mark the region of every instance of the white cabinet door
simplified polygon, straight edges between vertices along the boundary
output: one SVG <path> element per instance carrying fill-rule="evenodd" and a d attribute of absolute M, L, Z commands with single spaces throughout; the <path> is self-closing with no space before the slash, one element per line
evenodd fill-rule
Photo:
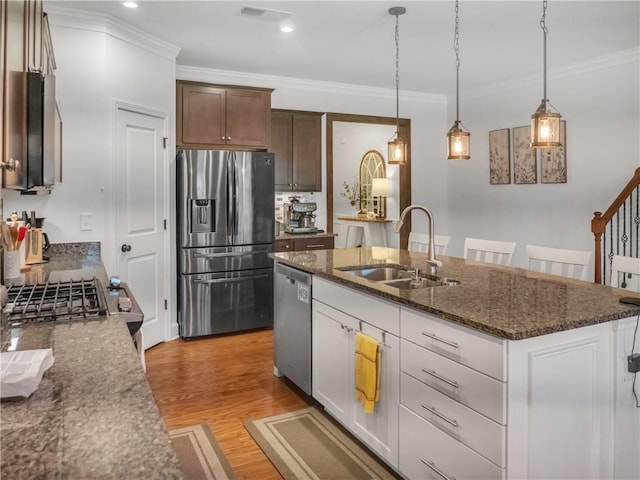
<path fill-rule="evenodd" d="M 362 322 L 362 333 L 376 339 L 381 344 L 380 371 L 380 399 L 375 405 L 374 412 L 369 414 L 364 413 L 364 407 L 358 402 L 352 399 L 353 411 L 353 432 L 381 457 L 394 467 L 398 466 L 399 431 L 398 420 L 399 392 L 400 352 L 400 338 Z"/>
<path fill-rule="evenodd" d="M 614 478 L 613 451 L 614 443 L 612 414 L 614 397 L 612 327 L 605 323 L 508 343 L 509 350 L 507 468 L 510 478 L 545 479 L 552 478 L 579 479 Z M 628 457 L 637 457 L 637 451 Z M 622 450 L 631 452 L 623 445 Z"/>
<path fill-rule="evenodd" d="M 353 386 L 353 332 L 358 326 L 358 320 L 313 299 L 312 306 L 312 388 L 313 396 L 337 419 L 347 426 L 350 421 L 351 405 L 354 401 Z"/>

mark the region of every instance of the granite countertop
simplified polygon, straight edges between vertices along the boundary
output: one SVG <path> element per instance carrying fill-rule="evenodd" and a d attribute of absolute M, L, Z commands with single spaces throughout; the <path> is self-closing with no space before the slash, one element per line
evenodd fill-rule
<path fill-rule="evenodd" d="M 523 269 L 499 266 L 455 257 L 438 256 L 443 263 L 436 275 L 461 281 L 460 285 L 408 290 L 404 290 L 373 282 L 336 269 L 345 266 L 383 264 L 397 264 L 425 269 L 426 254 L 382 247 L 306 251 L 302 257 L 296 252 L 270 253 L 270 257 L 274 260 L 342 284 L 476 329 L 501 338 L 518 340 L 639 315 L 640 308 L 619 303 L 619 298 L 625 296 L 640 297 L 640 293 Z"/>
<path fill-rule="evenodd" d="M 0 447 L 1 451 L 0 478 L 146 478 L 183 478 L 182 471 L 149 386 L 125 322 L 118 315 L 98 317 L 92 320 L 34 324 L 11 330 L 12 345 L 18 350 L 52 347 L 55 360 L 54 365 L 46 372 L 38 389 L 28 398 L 4 399 L 0 405 Z M 96 276 L 101 280 L 107 279 L 103 265 L 80 247 L 51 252 L 51 261 L 32 269 L 21 281 L 27 282 L 36 277 L 40 281 Z"/>

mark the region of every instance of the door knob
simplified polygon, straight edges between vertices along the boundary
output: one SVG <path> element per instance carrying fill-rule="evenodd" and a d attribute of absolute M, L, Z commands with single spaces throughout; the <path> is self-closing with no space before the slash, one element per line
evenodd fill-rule
<path fill-rule="evenodd" d="M 121 247 L 121 251 L 123 252 L 127 252 L 131 251 L 132 248 L 131 245 L 127 244 L 122 244 Z"/>

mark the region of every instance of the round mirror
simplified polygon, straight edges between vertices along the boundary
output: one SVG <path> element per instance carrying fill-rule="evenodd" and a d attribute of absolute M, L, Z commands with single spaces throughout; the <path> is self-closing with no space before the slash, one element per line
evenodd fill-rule
<path fill-rule="evenodd" d="M 373 178 L 386 178 L 385 164 L 384 159 L 381 153 L 375 150 L 370 150 L 364 154 L 360 163 L 359 179 L 360 185 L 360 197 L 361 211 L 368 212 L 374 212 L 378 217 L 383 209 L 379 203 L 381 197 L 374 197 L 372 190 L 373 182 Z M 382 196 L 381 203 L 386 202 L 386 198 Z"/>

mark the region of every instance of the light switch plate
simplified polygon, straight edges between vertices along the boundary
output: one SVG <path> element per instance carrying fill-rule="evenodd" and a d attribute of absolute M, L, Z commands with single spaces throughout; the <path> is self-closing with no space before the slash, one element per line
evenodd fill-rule
<path fill-rule="evenodd" d="M 83 231 L 91 231 L 93 228 L 93 213 L 81 213 L 80 216 L 80 230 Z"/>

